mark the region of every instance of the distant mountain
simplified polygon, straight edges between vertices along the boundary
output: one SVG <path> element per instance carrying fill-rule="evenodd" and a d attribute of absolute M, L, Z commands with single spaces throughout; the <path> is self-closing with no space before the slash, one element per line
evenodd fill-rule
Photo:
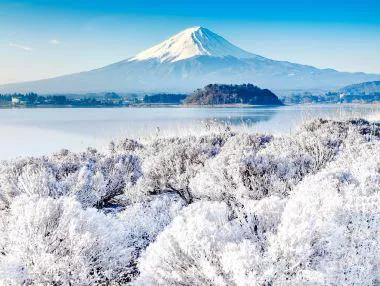
<path fill-rule="evenodd" d="M 371 82 L 365 82 L 357 84 L 350 85 L 342 88 L 339 91 L 346 94 L 353 95 L 365 95 L 380 94 L 380 81 L 373 81 Z"/>
<path fill-rule="evenodd" d="M 258 87 L 251 84 L 234 85 L 216 84 L 210 84 L 201 89 L 199 89 L 185 99 L 185 104 L 198 105 L 209 105 L 232 104 L 266 105 L 283 105 L 276 95 L 267 89 L 261 89 Z"/>
<path fill-rule="evenodd" d="M 373 74 L 340 72 L 330 69 L 320 69 L 310 66 L 269 59 L 243 50 L 235 46 L 220 36 L 205 28 L 199 27 L 194 27 L 185 30 L 163 42 L 126 60 L 93 70 L 54 78 L 22 83 L 9 84 L 0 86 L 0 92 L 26 92 L 33 91 L 43 94 L 50 93 L 82 93 L 112 91 L 119 92 L 188 92 L 211 83 L 218 83 L 239 84 L 249 82 L 275 90 L 298 89 L 322 89 L 327 90 L 340 88 L 347 85 L 367 81 L 380 80 L 380 75 Z"/>

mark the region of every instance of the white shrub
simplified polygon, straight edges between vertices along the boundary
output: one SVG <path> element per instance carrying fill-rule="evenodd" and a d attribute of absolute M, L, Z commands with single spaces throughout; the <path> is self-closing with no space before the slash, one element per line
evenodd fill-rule
<path fill-rule="evenodd" d="M 225 128 L 211 131 L 205 135 L 153 139 L 143 145 L 129 138 L 110 145 L 110 153 L 100 153 L 92 149 L 82 153 L 74 153 L 64 150 L 51 156 L 21 159 L 0 163 L 0 285 L 222 285 L 377 285 L 380 281 L 380 203 L 380 127 L 362 120 L 343 122 L 316 120 L 303 126 L 294 135 L 276 137 L 235 132 Z"/>
<path fill-rule="evenodd" d="M 238 197 L 243 197 L 247 191 L 243 183 L 242 175 L 240 171 L 242 160 L 249 154 L 255 153 L 266 144 L 272 140 L 272 137 L 263 135 L 258 135 L 238 134 L 226 142 L 221 151 L 216 157 L 207 161 L 204 167 L 190 181 L 190 185 L 189 186 L 194 197 L 201 199 L 220 200 L 229 200 Z"/>
<path fill-rule="evenodd" d="M 88 285 L 123 282 L 128 280 L 130 274 L 130 262 L 134 255 L 134 247 L 129 241 L 128 230 L 117 220 L 103 214 L 92 208 L 82 209 L 81 205 L 72 198 L 62 198 L 58 199 L 20 196 L 12 203 L 5 229 L 1 231 L 6 238 L 5 245 L 2 245 L 3 253 L 0 257 L 0 279 L 2 285 L 47 285 Z"/>
<path fill-rule="evenodd" d="M 256 153 L 273 152 L 272 162 L 276 171 L 268 175 L 286 183 L 294 178 L 291 191 L 285 198 L 270 196 L 248 200 L 244 199 L 221 202 L 195 203 L 190 206 L 168 226 L 148 248 L 140 261 L 141 274 L 135 284 L 142 285 L 341 285 L 375 285 L 380 279 L 379 265 L 380 241 L 378 234 L 380 227 L 379 197 L 380 193 L 380 143 L 376 140 L 366 144 L 367 138 L 355 138 L 352 134 L 343 136 L 338 145 L 311 140 L 303 145 L 309 147 L 299 150 L 281 142 L 270 143 Z M 310 165 L 297 160 L 297 154 L 306 154 L 310 159 Z M 269 190 L 280 189 L 278 183 L 268 180 Z M 282 168 L 279 164 L 281 160 L 290 170 L 283 173 L 275 173 Z M 228 196 L 211 196 L 206 192 L 206 199 L 222 199 Z M 275 158 L 276 150 L 287 151 L 283 157 Z M 217 161 L 217 157 L 206 163 L 207 168 L 213 161 Z M 192 186 L 201 173 L 192 180 Z M 330 154 L 328 147 L 335 149 Z M 346 140 L 353 140 L 349 145 Z M 223 191 L 222 187 L 216 186 Z"/>
<path fill-rule="evenodd" d="M 16 196 L 23 194 L 54 197 L 55 198 L 64 195 L 75 195 L 84 206 L 95 206 L 100 207 L 107 203 L 110 199 L 124 192 L 124 188 L 133 185 L 141 174 L 139 158 L 135 155 L 121 154 L 102 155 L 93 150 L 87 152 L 78 154 L 63 151 L 50 157 L 30 158 L 7 162 L 0 164 L 0 208 L 6 208 Z"/>
<path fill-rule="evenodd" d="M 238 200 L 242 198 L 260 199 L 267 196 L 274 195 L 287 196 L 291 191 L 306 175 L 318 172 L 327 164 L 335 159 L 338 154 L 343 150 L 352 148 L 365 142 L 371 133 L 374 138 L 378 137 L 379 127 L 373 127 L 367 122 L 363 121 L 339 122 L 320 120 L 315 120 L 304 126 L 297 133 L 290 137 L 283 136 L 272 139 L 265 136 L 257 136 L 237 135 L 229 140 L 222 149 L 219 155 L 212 159 L 207 161 L 204 167 L 190 181 L 190 189 L 195 197 L 219 200 Z"/>
<path fill-rule="evenodd" d="M 199 138 L 192 136 L 181 138 L 159 139 L 155 140 L 146 150 L 142 167 L 143 173 L 143 177 L 140 183 L 139 190 L 147 194 L 155 194 L 167 192 L 172 192 L 176 193 L 189 203 L 194 199 L 189 188 L 189 182 L 205 164 L 206 160 L 217 155 L 227 139 L 235 134 L 228 132 L 219 134 L 212 134 L 208 136 L 199 137 Z"/>
<path fill-rule="evenodd" d="M 283 204 L 278 198 L 272 198 L 262 204 L 258 202 L 252 202 L 238 210 L 232 208 L 223 202 L 201 202 L 195 203 L 185 209 L 183 213 L 175 218 L 173 222 L 160 234 L 155 242 L 148 247 L 140 263 L 141 275 L 135 284 L 142 285 L 247 285 L 261 281 L 261 265 L 252 263 L 253 261 L 264 263 L 265 243 L 267 235 L 271 233 L 273 224 L 277 224 L 281 208 Z M 234 260 L 237 256 L 240 260 Z M 245 284 L 240 284 L 243 280 Z M 270 208 L 266 208 L 269 204 Z"/>
<path fill-rule="evenodd" d="M 184 205 L 184 201 L 181 198 L 174 194 L 166 194 L 164 195 L 158 195 L 148 200 L 136 203 L 128 206 L 121 212 L 117 216 L 117 217 L 129 231 L 130 242 L 135 249 L 135 257 L 132 259 L 130 264 L 134 266 L 134 275 L 138 275 L 137 260 L 141 253 L 150 243 L 154 241 L 159 233 L 164 230 L 167 225 L 175 218 Z"/>
<path fill-rule="evenodd" d="M 335 162 L 331 163 L 324 171 L 308 178 L 297 187 L 291 196 L 282 216 L 282 221 L 279 227 L 277 235 L 272 238 L 271 245 L 271 254 L 276 262 L 277 271 L 273 281 L 277 284 L 284 284 L 285 280 L 289 285 L 311 283 L 322 285 L 375 285 L 380 279 L 380 257 L 376 254 L 380 253 L 380 238 L 379 234 L 380 222 L 380 143 L 366 144 L 352 152 L 346 152 Z"/>

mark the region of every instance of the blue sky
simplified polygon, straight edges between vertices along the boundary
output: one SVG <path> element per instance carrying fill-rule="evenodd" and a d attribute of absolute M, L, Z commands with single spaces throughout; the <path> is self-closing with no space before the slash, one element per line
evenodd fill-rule
<path fill-rule="evenodd" d="M 236 0 L 232 1 L 134 0 L 117 1 L 111 0 L 81 0 L 73 1 L 69 0 L 51 1 L 44 0 L 26 1 L 14 1 L 0 0 L 0 83 L 13 82 L 38 79 L 96 68 L 124 59 L 190 26 L 204 26 L 221 35 L 235 44 L 251 52 L 275 59 L 284 60 L 326 68 L 328 67 L 343 71 L 359 71 L 380 73 L 380 1 L 376 0 L 318 0 L 304 0 L 284 1 L 274 0 L 248 1 Z"/>

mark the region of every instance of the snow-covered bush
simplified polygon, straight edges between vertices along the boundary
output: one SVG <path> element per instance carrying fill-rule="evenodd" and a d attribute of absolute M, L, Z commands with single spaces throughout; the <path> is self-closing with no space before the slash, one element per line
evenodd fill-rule
<path fill-rule="evenodd" d="M 106 215 L 93 208 L 83 209 L 79 203 L 72 197 L 62 197 L 58 199 L 25 196 L 21 195 L 14 200 L 8 213 L 0 220 L 3 227 L 0 233 L 0 249 L 2 254 L 0 258 L 0 280 L 10 285 L 32 284 L 37 285 L 46 283 L 60 285 L 110 285 L 123 285 L 137 275 L 136 261 L 143 249 L 156 238 L 157 234 L 165 228 L 177 214 L 183 206 L 182 200 L 174 196 L 156 196 L 150 201 L 127 206 L 125 210 L 116 215 Z"/>
<path fill-rule="evenodd" d="M 236 208 L 225 202 L 203 202 L 195 203 L 188 207 L 160 234 L 155 242 L 148 247 L 140 262 L 141 275 L 137 280 L 136 285 L 339 285 L 376 285 L 380 278 L 380 260 L 378 254 L 380 250 L 380 141 L 362 144 L 339 154 L 337 160 L 327 164 L 327 168 L 316 174 L 310 174 L 298 185 L 288 197 L 279 197 L 271 196 L 257 200 L 240 200 L 241 204 Z"/>
<path fill-rule="evenodd" d="M 13 201 L 7 218 L 6 227 L 1 230 L 1 235 L 6 236 L 5 244 L 1 246 L 2 252 L 0 259 L 0 277 L 1 285 L 88 285 L 113 283 L 127 281 L 130 274 L 130 262 L 133 257 L 134 246 L 129 242 L 128 229 L 120 222 L 99 212 L 94 208 L 83 209 L 79 203 L 72 198 L 63 197 L 58 199 L 35 197 L 29 197 L 22 195 Z"/>
<path fill-rule="evenodd" d="M 195 196 L 219 200 L 223 199 L 232 200 L 243 198 L 260 199 L 273 194 L 285 196 L 308 174 L 317 172 L 334 159 L 342 149 L 350 148 L 366 141 L 370 137 L 379 138 L 379 127 L 362 120 L 343 122 L 320 120 L 315 120 L 303 126 L 298 132 L 291 136 L 277 137 L 273 139 L 263 136 L 258 136 L 253 141 L 247 137 L 243 142 L 240 136 L 236 136 L 225 145 L 219 155 L 206 162 L 205 166 L 190 182 L 190 187 Z"/>
<path fill-rule="evenodd" d="M 144 148 L 144 145 L 137 141 L 132 139 L 126 138 L 123 139 L 116 142 L 112 141 L 111 141 L 109 145 L 109 151 L 112 153 L 117 153 L 128 152 L 126 153 L 134 152 L 138 151 Z"/>
<path fill-rule="evenodd" d="M 311 172 L 316 171 L 324 164 L 318 159 L 314 158 L 312 153 L 308 150 L 315 150 L 306 145 L 301 144 L 297 135 L 292 138 L 284 137 L 275 138 L 270 141 L 268 137 L 257 137 L 250 149 L 248 149 L 249 143 L 240 148 L 238 139 L 225 149 L 223 148 L 220 154 L 207 162 L 205 167 L 191 180 L 190 185 L 191 190 L 199 197 L 207 197 L 211 199 L 238 200 L 242 198 L 260 199 L 273 194 L 285 196 L 289 193 L 290 189 L 294 186 L 307 174 Z M 333 156 L 326 156 L 326 164 Z M 322 142 L 315 141 L 316 146 Z"/>
<path fill-rule="evenodd" d="M 80 153 L 74 153 L 64 150 L 50 156 L 20 159 L 0 163 L 0 285 L 205 285 L 378 285 L 380 278 L 380 126 L 363 120 L 344 121 L 316 120 L 303 125 L 295 134 L 284 136 L 271 136 L 218 127 L 201 134 L 164 138 L 157 135 L 143 144 L 127 138 L 111 144 L 108 152 L 101 153 L 93 149 Z"/>
<path fill-rule="evenodd" d="M 240 168 L 243 183 L 247 190 L 247 196 L 253 199 L 259 199 L 274 194 L 284 196 L 288 194 L 292 187 L 298 183 L 305 175 L 315 170 L 316 161 L 308 151 L 303 148 L 296 138 L 277 138 L 270 143 L 264 148 L 256 153 L 248 156 L 242 160 Z"/>
<path fill-rule="evenodd" d="M 189 188 L 189 182 L 205 164 L 206 160 L 215 156 L 219 153 L 221 148 L 229 138 L 236 135 L 228 130 L 222 133 L 199 137 L 191 136 L 181 138 L 157 139 L 148 147 L 143 157 L 144 159 L 142 166 L 143 176 L 138 189 L 143 193 L 150 194 L 156 194 L 168 192 L 173 192 L 178 194 L 188 203 L 192 202 L 193 197 Z"/>
<path fill-rule="evenodd" d="M 54 175 L 54 166 L 46 160 L 42 159 L 27 158 L 21 160 L 6 162 L 2 162 L 0 165 L 0 209 L 8 207 L 16 196 L 23 194 L 32 195 L 36 195 L 56 197 L 60 196 L 64 191 L 58 183 Z"/>
<path fill-rule="evenodd" d="M 231 213 L 228 207 L 225 203 L 213 202 L 198 202 L 188 207 L 184 213 L 176 218 L 173 222 L 164 232 L 160 234 L 156 242 L 149 246 L 140 266 L 141 275 L 138 281 L 137 285 L 227 285 L 228 281 L 221 269 L 219 254 L 221 248 L 225 243 L 239 239 L 242 235 L 242 231 L 239 225 L 235 223 L 231 223 L 229 218 Z"/>
<path fill-rule="evenodd" d="M 4 208 L 9 205 L 13 198 L 21 194 L 48 196 L 56 198 L 62 195 L 75 195 L 80 202 L 85 206 L 101 206 L 105 204 L 112 198 L 123 193 L 125 187 L 135 184 L 138 178 L 141 174 L 139 158 L 135 155 L 123 154 L 110 154 L 108 155 L 100 154 L 95 150 L 88 150 L 87 152 L 76 154 L 64 150 L 50 157 L 47 156 L 39 158 L 29 158 L 6 162 L 0 165 L 0 207 Z"/>
<path fill-rule="evenodd" d="M 245 157 L 256 152 L 274 139 L 270 136 L 262 135 L 238 134 L 226 142 L 221 151 L 217 156 L 207 161 L 205 165 L 190 181 L 189 185 L 194 197 L 201 199 L 219 200 L 232 200 L 237 197 L 242 197 L 247 191 L 244 184 L 241 171 L 242 161 Z"/>
<path fill-rule="evenodd" d="M 323 171 L 306 179 L 294 190 L 284 210 L 278 232 L 272 239 L 270 248 L 276 264 L 275 284 L 283 284 L 286 280 L 289 285 L 310 283 L 320 285 L 376 285 L 380 280 L 380 235 L 380 143 L 366 144 L 352 152 L 346 152 L 336 161 L 332 163 Z"/>
<path fill-rule="evenodd" d="M 69 193 L 74 194 L 83 205 L 88 206 L 95 206 L 100 207 L 105 205 L 114 197 L 123 193 L 125 188 L 128 188 L 135 184 L 141 174 L 139 158 L 134 155 L 122 154 L 111 154 L 111 155 L 99 158 L 97 161 L 88 161 L 74 174 L 66 178 L 65 182 Z"/>
<path fill-rule="evenodd" d="M 183 207 L 185 203 L 178 195 L 174 194 L 168 195 L 160 195 L 154 196 L 149 200 L 136 203 L 128 206 L 121 212 L 117 216 L 118 218 L 129 231 L 130 242 L 133 246 L 135 255 L 129 264 L 133 265 L 133 275 L 136 276 L 139 272 L 137 265 L 137 260 L 140 256 L 141 252 L 152 242 L 156 239 L 157 235 L 174 219 Z"/>
<path fill-rule="evenodd" d="M 302 127 L 297 133 L 290 137 L 283 137 L 277 138 L 256 153 L 251 156 L 244 158 L 240 171 L 242 174 L 244 184 L 247 188 L 249 197 L 256 199 L 273 194 L 286 196 L 306 175 L 318 172 L 322 168 L 336 157 L 342 149 L 349 148 L 347 145 L 352 144 L 352 140 L 363 140 L 362 135 L 362 122 L 357 125 L 351 122 L 345 123 L 330 121 L 316 120 Z"/>
<path fill-rule="evenodd" d="M 262 271 L 267 237 L 273 228 L 273 223 L 277 226 L 283 206 L 281 199 L 275 197 L 259 202 L 251 201 L 241 209 L 239 216 L 226 202 L 197 202 L 188 207 L 158 236 L 157 241 L 150 245 L 140 262 L 140 268 L 141 274 L 137 281 L 136 285 L 250 285 L 254 284 L 261 285 L 263 276 Z"/>

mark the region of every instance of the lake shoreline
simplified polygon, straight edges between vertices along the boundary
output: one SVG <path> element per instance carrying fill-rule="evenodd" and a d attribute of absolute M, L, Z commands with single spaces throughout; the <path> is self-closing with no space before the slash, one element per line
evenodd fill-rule
<path fill-rule="evenodd" d="M 0 110 L 19 109 L 104 109 L 116 109 L 139 108 L 181 108 L 185 109 L 190 108 L 213 108 L 217 109 L 221 108 L 244 109 L 249 108 L 272 107 L 299 106 L 367 106 L 371 105 L 376 106 L 380 106 L 380 102 L 376 103 L 368 103 L 364 102 L 362 103 L 310 103 L 294 104 L 272 105 L 260 105 L 238 104 L 231 104 L 209 105 L 198 105 L 182 104 L 178 105 L 174 104 L 140 104 L 124 106 L 110 106 L 104 105 L 84 106 L 62 105 L 46 105 L 24 106 L 0 106 Z"/>

